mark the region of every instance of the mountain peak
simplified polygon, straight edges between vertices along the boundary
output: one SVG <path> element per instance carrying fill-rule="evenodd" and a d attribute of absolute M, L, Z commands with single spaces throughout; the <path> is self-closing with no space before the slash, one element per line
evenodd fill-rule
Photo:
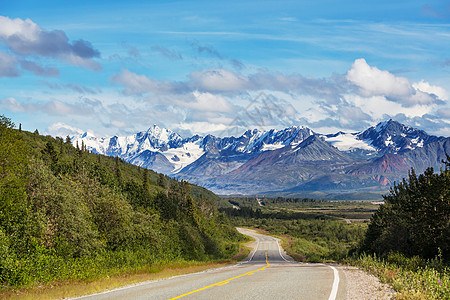
<path fill-rule="evenodd" d="M 372 146 L 374 146 L 380 154 L 391 153 L 398 153 L 412 150 L 422 147 L 430 142 L 434 141 L 436 137 L 428 135 L 426 132 L 398 122 L 391 119 L 389 120 L 378 124 L 357 135 L 359 139 L 368 142 Z"/>

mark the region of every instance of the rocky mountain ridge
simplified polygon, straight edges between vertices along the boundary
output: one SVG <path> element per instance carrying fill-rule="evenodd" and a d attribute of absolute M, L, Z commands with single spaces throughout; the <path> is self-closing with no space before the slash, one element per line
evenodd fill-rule
<path fill-rule="evenodd" d="M 402 179 L 413 166 L 419 173 L 428 167 L 439 168 L 446 153 L 450 153 L 450 138 L 430 135 L 423 131 L 392 120 L 378 124 L 363 131 L 354 133 L 319 134 L 306 127 L 294 126 L 280 130 L 261 131 L 256 129 L 247 131 L 238 137 L 216 137 L 212 135 L 183 138 L 175 132 L 155 125 L 147 130 L 125 137 L 98 138 L 86 133 L 72 139 L 74 144 L 83 142 L 91 152 L 112 156 L 118 156 L 127 161 L 174 177 L 188 180 L 193 183 L 201 185 L 219 194 L 246 194 L 303 191 L 335 191 L 340 192 L 362 190 L 374 191 L 385 190 L 394 182 Z"/>

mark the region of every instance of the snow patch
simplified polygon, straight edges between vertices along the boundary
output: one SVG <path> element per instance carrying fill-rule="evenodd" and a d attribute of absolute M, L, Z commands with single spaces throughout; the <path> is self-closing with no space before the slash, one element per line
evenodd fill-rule
<path fill-rule="evenodd" d="M 263 144 L 261 151 L 268 151 L 275 150 L 285 147 L 283 146 L 286 146 L 281 143 L 277 143 L 275 144 Z"/>
<path fill-rule="evenodd" d="M 415 144 L 416 147 L 418 147 L 422 148 L 424 146 L 424 142 L 422 138 L 421 140 L 420 137 L 418 137 L 414 139 L 411 139 L 411 143 L 414 144 Z"/>
<path fill-rule="evenodd" d="M 196 142 L 191 142 L 185 143 L 182 147 L 176 148 L 171 148 L 166 151 L 160 152 L 171 162 L 174 167 L 173 174 L 177 173 L 180 171 L 186 166 L 192 163 L 202 156 L 205 152 L 201 146 L 201 140 L 197 140 Z M 176 161 L 171 158 L 178 157 Z"/>
<path fill-rule="evenodd" d="M 337 148 L 341 151 L 350 151 L 355 149 L 359 149 L 372 151 L 376 151 L 376 149 L 370 145 L 367 141 L 363 140 L 359 140 L 355 134 L 349 133 L 342 133 L 338 135 L 333 137 L 328 137 L 324 136 L 325 141 L 329 143 L 333 146 Z"/>

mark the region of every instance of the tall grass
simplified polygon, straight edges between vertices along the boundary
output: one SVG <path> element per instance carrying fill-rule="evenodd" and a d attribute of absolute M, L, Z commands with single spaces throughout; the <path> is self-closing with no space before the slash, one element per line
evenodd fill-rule
<path fill-rule="evenodd" d="M 360 256 L 347 259 L 347 263 L 358 266 L 380 278 L 381 281 L 390 285 L 398 292 L 397 299 L 450 299 L 450 270 L 440 257 L 430 260 L 426 260 L 422 259 L 417 256 L 409 258 L 399 253 L 391 253 L 385 258 L 381 258 L 374 255 L 361 254 Z"/>

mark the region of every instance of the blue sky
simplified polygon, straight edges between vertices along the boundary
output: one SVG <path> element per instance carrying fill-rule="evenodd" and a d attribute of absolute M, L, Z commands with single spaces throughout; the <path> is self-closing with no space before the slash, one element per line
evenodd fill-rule
<path fill-rule="evenodd" d="M 391 118 L 434 134 L 450 136 L 450 1 L 282 1 L 147 1 L 0 1 L 0 111 L 26 130 L 62 136 L 89 131 L 100 136 L 129 134 L 144 130 L 154 124 L 169 128 L 187 136 L 192 133 L 227 135 L 231 127 L 237 133 L 249 128 L 281 128 L 293 125 L 303 125 L 321 133 L 362 130 L 381 121 Z"/>

